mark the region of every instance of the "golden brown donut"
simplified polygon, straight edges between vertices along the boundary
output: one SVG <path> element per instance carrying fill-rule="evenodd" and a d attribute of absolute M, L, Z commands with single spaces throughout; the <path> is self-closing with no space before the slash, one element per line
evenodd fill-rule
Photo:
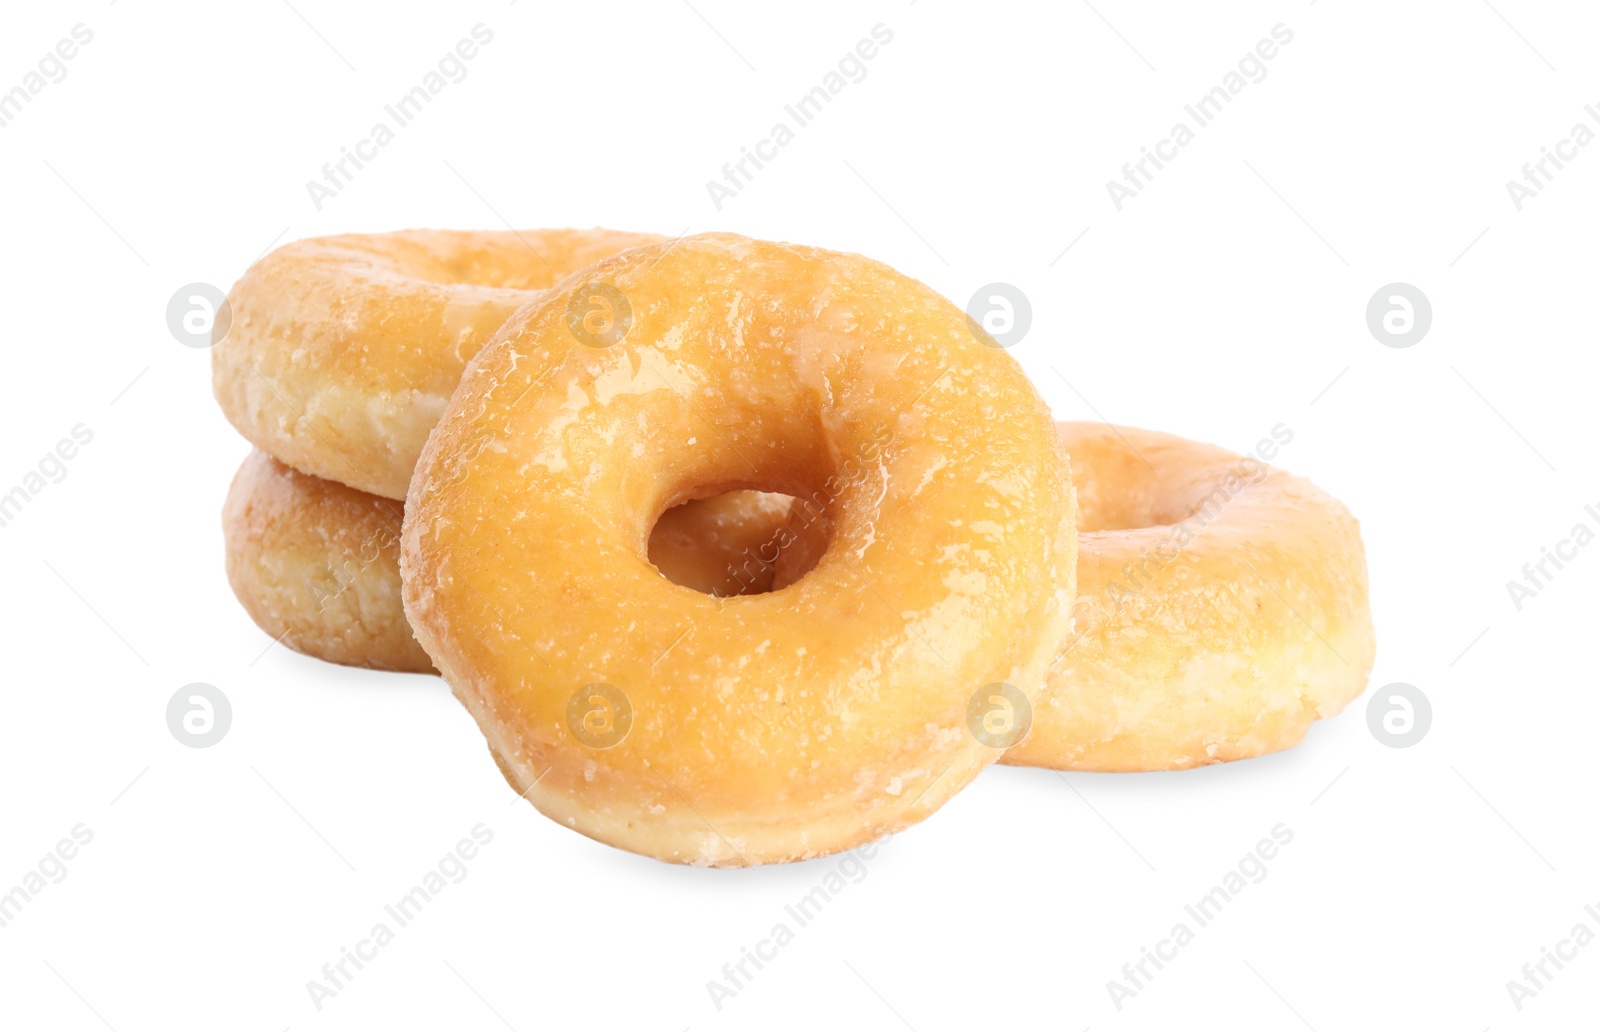
<path fill-rule="evenodd" d="M 1010 355 L 972 332 L 965 313 L 926 287 L 862 257 L 715 233 L 628 251 L 601 262 L 520 313 L 474 361 L 424 451 L 411 485 L 401 543 L 405 608 L 420 641 L 484 733 L 517 788 L 544 814 L 595 839 L 663 860 L 709 866 L 797 860 L 848 848 L 922 820 L 1000 754 L 969 728 L 971 700 L 1006 683 L 1024 699 L 1037 691 L 1071 614 L 1075 524 L 1065 460 L 1046 408 Z M 769 489 L 816 502 L 831 516 L 831 541 L 814 570 L 782 591 L 717 599 L 667 582 L 646 560 L 646 538 L 658 514 L 684 500 L 738 489 Z M 590 320 L 592 298 L 604 299 L 606 318 Z"/>
<path fill-rule="evenodd" d="M 402 504 L 299 472 L 258 451 L 250 452 L 234 478 L 222 513 L 227 575 L 237 598 L 260 628 L 297 651 L 335 663 L 406 672 L 433 672 L 433 665 L 415 639 L 400 602 L 399 539 L 403 516 Z M 708 594 L 730 595 L 770 590 L 774 568 L 749 559 L 784 527 L 791 500 L 786 496 L 746 490 L 686 503 L 664 513 L 650 536 L 649 559 L 669 580 Z"/>
<path fill-rule="evenodd" d="M 1260 755 L 1297 745 L 1314 721 L 1336 715 L 1364 690 L 1375 654 L 1364 552 L 1357 522 L 1344 506 L 1306 480 L 1221 448 L 1147 430 L 1094 423 L 1062 423 L 1059 432 L 1070 456 L 1079 506 L 1078 593 L 1074 624 L 1052 665 L 1046 689 L 1034 703 L 1031 733 L 1005 753 L 1004 763 L 1070 770 L 1139 771 L 1178 769 Z"/>
<path fill-rule="evenodd" d="M 658 236 L 611 231 L 558 229 L 511 231 L 414 230 L 308 239 L 281 246 L 253 265 L 230 291 L 231 326 L 219 321 L 212 357 L 214 394 L 230 422 L 258 448 L 300 470 L 385 497 L 403 499 L 417 455 L 471 358 L 515 311 L 568 274 L 616 251 L 663 239 Z"/>
<path fill-rule="evenodd" d="M 222 512 L 227 576 L 236 596 L 258 626 L 293 649 L 335 663 L 409 672 L 432 672 L 433 665 L 412 634 L 401 603 L 398 565 L 402 504 L 299 472 L 258 451 L 250 452 L 234 478 Z"/>

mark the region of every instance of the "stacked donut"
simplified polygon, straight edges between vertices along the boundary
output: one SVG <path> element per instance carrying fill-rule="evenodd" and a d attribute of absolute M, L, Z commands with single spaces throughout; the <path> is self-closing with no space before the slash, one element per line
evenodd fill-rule
<path fill-rule="evenodd" d="M 711 866 L 796 860 L 849 848 L 921 821 L 992 762 L 1095 771 L 1175 770 L 1286 749 L 1364 690 L 1374 651 L 1360 530 L 1344 506 L 1309 483 L 1251 458 L 1148 430 L 1054 421 L 1013 358 L 944 297 L 881 264 L 858 256 L 716 233 L 673 240 L 613 231 L 490 232 L 417 231 L 299 241 L 262 258 L 231 291 L 232 323 L 214 345 L 214 391 L 227 417 L 256 447 L 235 476 L 224 510 L 228 579 L 247 612 L 266 633 L 307 654 L 347 665 L 441 674 L 476 720 L 506 781 L 545 814 L 593 838 L 664 860 Z"/>

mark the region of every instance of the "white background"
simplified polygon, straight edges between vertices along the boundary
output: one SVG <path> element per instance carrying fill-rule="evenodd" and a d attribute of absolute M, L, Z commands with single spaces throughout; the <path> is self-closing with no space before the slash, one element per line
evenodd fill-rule
<path fill-rule="evenodd" d="M 1600 713 L 1594 662 L 1600 547 L 1588 548 L 1518 612 L 1505 585 L 1597 506 L 1594 295 L 1600 146 L 1589 146 L 1518 212 L 1504 186 L 1600 103 L 1593 8 L 1538 0 L 1194 4 L 835 3 L 778 10 L 720 0 L 593 4 L 124 3 L 13 4 L 0 34 L 0 89 L 10 89 L 80 21 L 95 38 L 0 134 L 0 277 L 6 301 L 0 491 L 11 489 L 79 422 L 94 439 L 0 535 L 8 682 L 0 699 L 0 891 L 18 882 L 77 823 L 94 839 L 0 934 L 0 1024 L 23 1029 L 544 1028 L 713 1029 L 914 1028 L 1571 1029 L 1600 1005 L 1600 943 L 1589 946 L 1518 1012 L 1505 985 L 1600 903 L 1593 758 Z M 888 842 L 851 886 L 719 1012 L 705 986 L 838 865 L 838 858 L 748 871 L 678 869 L 590 842 L 513 799 L 468 717 L 437 679 L 341 669 L 274 647 L 233 600 L 223 575 L 218 508 L 245 446 L 212 403 L 208 353 L 178 345 L 164 325 L 168 297 L 193 280 L 227 286 L 272 243 L 306 236 L 416 226 L 504 228 L 597 225 L 665 233 L 719 229 L 869 253 L 965 302 L 979 284 L 1010 281 L 1031 297 L 1035 324 L 1014 353 L 1061 418 L 1107 418 L 1246 449 L 1280 421 L 1296 435 L 1277 461 L 1341 497 L 1363 522 L 1380 649 L 1372 684 L 1413 683 L 1431 699 L 1435 723 L 1420 745 L 1391 750 L 1368 732 L 1365 697 L 1285 755 L 1177 774 L 1087 776 L 995 767 L 924 824 Z M 495 37 L 453 85 L 320 212 L 304 187 L 481 21 Z M 495 838 L 454 884 L 319 1013 L 305 988 L 478 822 Z M 743 192 L 717 211 L 705 187 L 881 21 L 894 40 Z M 1105 988 L 1279 822 L 1295 837 L 1252 885 L 1119 1012 Z M 1294 41 L 1120 213 L 1104 187 L 1281 22 Z M 233 703 L 232 731 L 212 749 L 187 749 L 166 728 L 167 699 L 197 680 L 219 686 Z M 1368 298 L 1394 280 L 1415 284 L 1432 300 L 1432 330 L 1409 350 L 1381 346 L 1364 322 Z"/>

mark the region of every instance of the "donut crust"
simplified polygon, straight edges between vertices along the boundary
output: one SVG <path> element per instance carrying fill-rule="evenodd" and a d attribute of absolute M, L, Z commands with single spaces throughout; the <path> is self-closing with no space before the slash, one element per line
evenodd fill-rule
<path fill-rule="evenodd" d="M 410 230 L 381 234 L 354 234 L 302 240 L 277 248 L 246 271 L 230 292 L 231 324 L 219 323 L 212 351 L 213 391 L 227 419 L 253 445 L 299 470 L 387 498 L 403 500 L 418 454 L 470 360 L 517 308 L 537 298 L 571 272 L 621 250 L 661 240 L 661 236 L 603 230 L 554 229 L 511 231 Z"/>

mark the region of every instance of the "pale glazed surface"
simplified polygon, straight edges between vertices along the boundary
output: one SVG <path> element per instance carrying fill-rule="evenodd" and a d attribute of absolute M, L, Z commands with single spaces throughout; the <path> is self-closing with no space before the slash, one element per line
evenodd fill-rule
<path fill-rule="evenodd" d="M 299 652 L 334 663 L 406 672 L 434 672 L 433 664 L 417 642 L 402 609 L 399 552 L 402 504 L 299 472 L 255 450 L 243 462 L 231 486 L 223 513 L 227 576 L 236 595 L 259 628 Z M 752 575 L 732 574 L 779 531 L 788 517 L 790 498 L 745 490 L 686 503 L 663 514 L 649 539 L 649 559 L 669 580 L 709 594 L 729 595 L 771 590 L 773 566 L 754 563 Z"/>
<path fill-rule="evenodd" d="M 1064 457 L 1046 407 L 1008 354 L 973 337 L 964 313 L 925 287 L 859 256 L 711 234 L 623 253 L 520 313 L 475 361 L 426 447 L 411 486 L 401 544 L 405 606 L 420 641 L 479 724 L 514 786 L 547 815 L 591 837 L 664 860 L 717 866 L 799 859 L 847 848 L 922 820 L 999 755 L 967 729 L 967 703 L 979 689 L 1002 680 L 1033 696 L 1070 621 L 1076 526 Z M 670 583 L 646 562 L 645 538 L 658 513 L 687 498 L 752 487 L 823 500 L 833 536 L 816 569 L 783 591 L 717 599 Z M 598 279 L 627 297 L 634 319 L 625 339 L 605 349 L 579 345 L 567 327 L 567 293 Z M 569 701 L 596 682 L 617 686 L 632 707 L 631 730 L 608 749 L 582 744 L 568 719 Z"/>
<path fill-rule="evenodd" d="M 1151 431 L 1093 423 L 1061 423 L 1079 501 L 1079 563 L 1075 627 L 1053 662 L 1046 690 L 1035 701 L 1031 733 L 1006 753 L 1004 763 L 1070 770 L 1131 771 L 1178 769 L 1260 755 L 1296 745 L 1314 721 L 1336 715 L 1365 689 L 1375 654 L 1365 559 L 1358 524 L 1342 504 L 1305 480 L 1217 447 Z"/>
<path fill-rule="evenodd" d="M 512 231 L 417 230 L 308 239 L 284 245 L 255 263 L 230 290 L 231 324 L 212 350 L 214 394 L 230 422 L 255 446 L 299 470 L 392 499 L 403 499 L 417 456 L 471 358 L 514 311 L 575 270 L 623 249 L 663 239 L 649 234 L 560 229 Z"/>
<path fill-rule="evenodd" d="M 245 459 L 232 483 L 222 512 L 227 576 L 236 596 L 259 627 L 292 649 L 332 662 L 395 671 L 432 672 L 433 665 L 413 636 L 402 607 L 399 564 L 402 504 L 299 472 L 256 450 Z"/>

